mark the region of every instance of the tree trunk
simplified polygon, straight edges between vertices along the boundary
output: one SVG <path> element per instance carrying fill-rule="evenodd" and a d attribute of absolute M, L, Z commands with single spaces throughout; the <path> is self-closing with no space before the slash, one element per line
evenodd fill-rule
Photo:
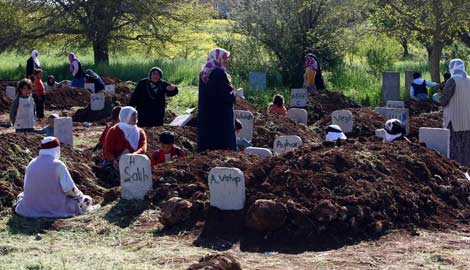
<path fill-rule="evenodd" d="M 406 39 L 402 39 L 400 42 L 402 46 L 403 50 L 403 57 L 406 57 L 410 55 L 409 51 L 408 40 Z"/>
<path fill-rule="evenodd" d="M 93 41 L 93 43 L 94 61 L 95 65 L 101 64 L 108 65 L 109 65 L 109 55 L 108 44 L 107 40 L 101 39 L 102 38 L 98 38 Z"/>
<path fill-rule="evenodd" d="M 440 74 L 440 60 L 442 55 L 443 45 L 439 43 L 434 43 L 432 47 L 429 48 L 428 53 L 429 64 L 431 73 L 431 77 L 432 81 L 436 82 L 440 82 L 441 81 Z"/>

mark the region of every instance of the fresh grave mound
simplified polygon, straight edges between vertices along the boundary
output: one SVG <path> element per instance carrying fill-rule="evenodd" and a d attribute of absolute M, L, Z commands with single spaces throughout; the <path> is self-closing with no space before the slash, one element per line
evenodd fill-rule
<path fill-rule="evenodd" d="M 409 99 L 405 101 L 405 107 L 410 109 L 409 110 L 410 116 L 419 116 L 420 114 L 433 112 L 438 111 L 439 111 L 440 107 L 440 106 L 431 99 L 423 100 L 422 100 Z"/>
<path fill-rule="evenodd" d="M 70 109 L 73 107 L 82 107 L 87 105 L 90 101 L 90 92 L 85 89 L 73 87 L 64 87 L 52 89 L 46 93 L 46 102 L 45 104 L 47 109 Z"/>
<path fill-rule="evenodd" d="M 274 141 L 277 136 L 286 135 L 295 135 L 299 136 L 302 140 L 304 144 L 314 142 L 320 141 L 320 139 L 314 132 L 304 125 L 296 123 L 296 122 L 286 117 L 270 114 L 262 113 L 264 114 L 256 114 L 254 127 L 252 144 L 257 147 L 272 148 Z"/>
<path fill-rule="evenodd" d="M 103 75 L 102 77 L 101 75 L 102 80 L 104 81 L 106 85 L 115 85 L 116 87 L 116 93 L 123 93 L 130 94 L 135 89 L 136 85 L 136 83 L 131 81 L 123 81 L 119 79 L 108 76 Z"/>
<path fill-rule="evenodd" d="M 368 108 L 347 108 L 346 110 L 352 111 L 354 124 L 353 125 L 353 132 L 346 134 L 349 137 L 366 137 L 375 136 L 375 130 L 383 128 L 386 120 L 384 117 Z M 330 125 L 332 124 L 331 113 L 315 124 L 322 132 Z"/>
<path fill-rule="evenodd" d="M 88 105 L 84 108 L 78 109 L 72 117 L 74 122 L 87 122 L 96 123 L 102 125 L 106 124 L 106 123 L 111 121 L 111 113 L 114 106 L 120 106 L 121 104 L 116 95 L 109 96 L 108 94 L 105 99 L 105 105 L 103 110 L 97 111 L 92 111 L 90 101 L 88 101 Z"/>
<path fill-rule="evenodd" d="M 423 127 L 434 128 L 442 128 L 443 126 L 443 112 L 441 111 L 433 111 L 435 112 L 427 113 L 423 113 L 417 116 L 414 116 L 410 117 L 410 132 L 408 135 L 409 138 L 413 138 L 418 139 L 419 137 L 419 128 Z"/>
<path fill-rule="evenodd" d="M 204 257 L 200 259 L 198 263 L 192 265 L 186 270 L 240 270 L 242 269 L 240 265 L 236 259 L 232 255 L 228 254 L 217 254 L 215 255 L 209 255 Z"/>
<path fill-rule="evenodd" d="M 23 191 L 23 185 L 24 175 L 26 167 L 33 158 L 37 156 L 40 146 L 41 136 L 34 134 L 26 134 L 28 135 L 13 133 L 3 134 L 0 143 L 0 211 L 7 207 L 11 207 L 18 194 Z M 87 165 L 89 158 L 80 151 L 73 150 L 63 145 L 61 147 L 61 160 L 65 162 L 73 179 L 78 187 L 84 194 L 92 196 L 95 201 L 98 203 L 105 190 L 95 183 L 95 177 L 90 166 Z"/>
<path fill-rule="evenodd" d="M 329 116 L 333 111 L 345 109 L 350 108 L 359 108 L 362 106 L 352 99 L 339 92 L 331 92 L 326 90 L 313 94 L 309 94 L 309 98 L 308 103 L 306 109 L 308 113 L 308 124 L 311 125 L 325 117 Z"/>
<path fill-rule="evenodd" d="M 427 228 L 446 228 L 457 222 L 467 222 L 470 217 L 470 182 L 465 177 L 458 164 L 443 157 L 436 152 L 425 148 L 418 144 L 403 142 L 385 144 L 374 138 L 360 140 L 348 140 L 339 144 L 327 142 L 321 144 L 305 146 L 298 150 L 265 161 L 250 171 L 254 176 L 247 187 L 246 224 L 254 231 L 266 228 L 276 229 L 266 236 L 267 231 L 260 231 L 259 238 L 252 238 L 254 244 L 264 238 L 276 243 L 284 243 L 314 248 L 331 248 L 381 235 L 391 229 L 420 227 Z"/>

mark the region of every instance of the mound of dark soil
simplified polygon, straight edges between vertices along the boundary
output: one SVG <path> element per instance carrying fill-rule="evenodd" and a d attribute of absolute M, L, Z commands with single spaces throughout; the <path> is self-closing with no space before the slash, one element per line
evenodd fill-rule
<path fill-rule="evenodd" d="M 85 89 L 73 87 L 65 87 L 61 88 L 56 88 L 51 90 L 47 92 L 46 97 L 46 102 L 45 104 L 47 109 L 53 110 L 62 109 L 70 109 L 73 107 L 82 107 L 87 105 L 90 101 L 90 92 Z"/>
<path fill-rule="evenodd" d="M 346 136 L 351 137 L 366 137 L 375 136 L 375 130 L 383 128 L 385 122 L 385 118 L 379 114 L 373 111 L 368 108 L 348 108 L 345 110 L 349 110 L 352 112 L 354 120 L 353 131 Z M 332 123 L 331 114 L 320 120 L 315 125 L 319 128 L 323 130 Z"/>
<path fill-rule="evenodd" d="M 311 125 L 320 120 L 324 118 L 329 116 L 333 111 L 345 109 L 350 108 L 360 108 L 361 106 L 359 103 L 339 92 L 331 92 L 326 90 L 318 93 L 313 94 L 309 95 L 308 103 L 306 109 L 308 112 L 308 124 Z"/>
<path fill-rule="evenodd" d="M 106 85 L 110 85 L 114 84 L 116 87 L 116 93 L 125 93 L 127 94 L 132 93 L 136 86 L 136 83 L 131 81 L 123 81 L 117 78 L 115 78 L 108 76 L 102 75 L 104 76 L 101 76 Z"/>
<path fill-rule="evenodd" d="M 421 114 L 425 113 L 429 113 L 439 111 L 439 105 L 432 100 L 431 99 L 425 100 L 421 100 L 409 99 L 405 101 L 405 107 L 410 109 L 409 110 L 410 116 L 418 116 Z"/>
<path fill-rule="evenodd" d="M 442 128 L 443 126 L 443 112 L 441 111 L 433 111 L 435 112 L 427 113 L 423 113 L 417 116 L 410 117 L 410 132 L 408 136 L 409 137 L 418 139 L 419 137 L 419 128 L 421 127 L 438 128 Z"/>

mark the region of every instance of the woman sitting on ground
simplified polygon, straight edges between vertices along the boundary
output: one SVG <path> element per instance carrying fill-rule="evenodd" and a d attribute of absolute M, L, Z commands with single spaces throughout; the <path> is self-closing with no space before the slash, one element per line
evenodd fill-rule
<path fill-rule="evenodd" d="M 274 96 L 273 99 L 272 103 L 269 105 L 268 109 L 268 113 L 276 114 L 284 116 L 288 115 L 287 114 L 287 110 L 285 106 L 284 105 L 284 97 L 281 95 L 278 94 Z"/>

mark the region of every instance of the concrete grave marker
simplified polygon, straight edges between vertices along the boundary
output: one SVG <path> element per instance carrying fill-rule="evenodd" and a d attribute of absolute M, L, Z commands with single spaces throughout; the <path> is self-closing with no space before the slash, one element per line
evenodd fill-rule
<path fill-rule="evenodd" d="M 414 80 L 413 75 L 416 71 L 405 71 L 405 93 L 409 93 L 409 92 L 411 85 Z"/>
<path fill-rule="evenodd" d="M 377 129 L 375 132 L 375 136 L 383 139 L 385 138 L 385 130 L 383 129 Z"/>
<path fill-rule="evenodd" d="M 292 107 L 296 107 L 303 108 L 307 106 L 308 96 L 308 94 L 307 89 L 291 89 L 291 97 L 290 106 Z"/>
<path fill-rule="evenodd" d="M 179 126 L 181 127 L 186 125 L 191 121 L 193 117 L 192 114 L 185 114 L 177 117 L 170 123 L 170 126 Z"/>
<path fill-rule="evenodd" d="M 116 92 L 116 86 L 114 85 L 106 85 L 105 88 L 105 92 L 108 94 L 115 94 Z"/>
<path fill-rule="evenodd" d="M 286 153 L 287 152 L 292 151 L 299 147 L 303 144 L 302 139 L 298 136 L 280 136 L 275 139 L 273 148 L 275 153 L 278 154 Z"/>
<path fill-rule="evenodd" d="M 90 106 L 92 111 L 100 111 L 104 109 L 105 105 L 105 94 L 103 93 L 99 93 L 95 94 L 91 94 L 90 97 Z"/>
<path fill-rule="evenodd" d="M 380 114 L 388 120 L 393 119 L 397 119 L 401 121 L 403 125 L 405 125 L 407 135 L 409 132 L 409 109 L 407 108 L 385 108 L 381 107 L 376 109 L 376 112 Z"/>
<path fill-rule="evenodd" d="M 292 108 L 288 110 L 287 116 L 292 120 L 298 123 L 303 123 L 301 124 L 307 125 L 308 119 L 308 112 L 304 109 L 296 108 Z"/>
<path fill-rule="evenodd" d="M 332 124 L 340 126 L 343 132 L 344 133 L 348 133 L 352 132 L 353 128 L 354 121 L 353 114 L 348 110 L 337 110 L 332 113 Z"/>
<path fill-rule="evenodd" d="M 253 138 L 254 117 L 253 113 L 252 113 L 248 111 L 235 110 L 235 118 L 239 120 L 242 124 L 243 127 L 240 133 L 240 136 L 245 139 L 249 141 L 251 141 Z"/>
<path fill-rule="evenodd" d="M 405 102 L 403 101 L 390 101 L 390 100 L 386 102 L 386 108 L 405 108 Z"/>
<path fill-rule="evenodd" d="M 249 75 L 249 87 L 252 89 L 265 90 L 267 86 L 266 72 L 250 72 Z"/>
<path fill-rule="evenodd" d="M 5 92 L 6 90 L 6 96 L 13 100 L 16 98 L 16 88 L 12 86 L 7 86 Z"/>
<path fill-rule="evenodd" d="M 95 84 L 93 83 L 85 83 L 84 88 L 92 92 L 93 93 L 95 93 Z"/>
<path fill-rule="evenodd" d="M 55 119 L 54 120 L 54 136 L 58 138 L 59 139 L 61 143 L 68 145 L 73 148 L 73 125 L 72 118 L 70 117 L 60 117 Z"/>
<path fill-rule="evenodd" d="M 450 129 L 434 128 L 429 128 L 423 127 L 419 129 L 419 142 L 425 143 L 428 149 L 429 148 L 437 151 L 447 158 L 450 158 Z"/>
<path fill-rule="evenodd" d="M 146 194 L 152 189 L 153 185 L 152 177 L 150 159 L 145 155 L 139 155 L 127 154 L 122 156 L 119 162 L 120 173 L 121 191 L 121 198 L 125 200 L 143 200 Z"/>
<path fill-rule="evenodd" d="M 236 168 L 217 167 L 210 170 L 208 179 L 210 195 L 210 205 L 221 210 L 240 210 L 244 208 L 246 196 L 245 191 L 245 178 L 243 173 L 240 169 Z"/>
<path fill-rule="evenodd" d="M 269 149 L 265 148 L 251 147 L 247 147 L 244 151 L 244 153 L 248 154 L 252 154 L 262 158 L 272 157 L 273 155 L 272 151 Z"/>
<path fill-rule="evenodd" d="M 384 72 L 383 74 L 382 91 L 383 101 L 386 102 L 389 100 L 401 100 L 400 91 L 400 73 L 398 72 Z"/>

